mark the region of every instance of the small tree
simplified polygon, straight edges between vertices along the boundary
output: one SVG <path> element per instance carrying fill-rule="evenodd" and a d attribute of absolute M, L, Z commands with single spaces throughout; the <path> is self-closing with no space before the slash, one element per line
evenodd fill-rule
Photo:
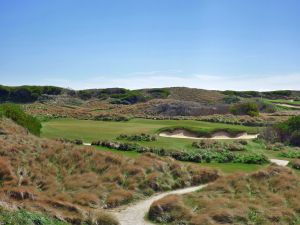
<path fill-rule="evenodd" d="M 239 103 L 234 105 L 230 108 L 230 112 L 235 115 L 242 115 L 257 116 L 259 115 L 259 108 L 256 102 L 242 102 L 244 103 Z"/>

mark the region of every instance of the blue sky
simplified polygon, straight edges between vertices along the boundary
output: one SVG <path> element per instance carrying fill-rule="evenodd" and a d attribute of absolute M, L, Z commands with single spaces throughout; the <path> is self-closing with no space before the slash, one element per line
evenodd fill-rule
<path fill-rule="evenodd" d="M 294 0 L 97 0 L 0 0 L 0 83 L 8 85 L 35 84 L 43 85 L 48 84 L 78 89 L 112 87 L 138 88 L 172 86 L 184 86 L 208 89 L 264 90 L 283 89 L 299 89 L 300 75 L 300 0 Z"/>

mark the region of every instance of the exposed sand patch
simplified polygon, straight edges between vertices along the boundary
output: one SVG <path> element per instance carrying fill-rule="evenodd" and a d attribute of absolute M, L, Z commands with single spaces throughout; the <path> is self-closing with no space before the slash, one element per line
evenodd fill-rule
<path fill-rule="evenodd" d="M 275 105 L 291 108 L 298 109 L 300 109 L 300 106 L 293 105 L 287 104 L 279 103 Z"/>
<path fill-rule="evenodd" d="M 91 143 L 83 143 L 84 146 L 91 146 Z"/>
<path fill-rule="evenodd" d="M 285 160 L 274 159 L 270 159 L 271 162 L 275 164 L 280 166 L 284 166 L 284 167 L 288 165 L 289 163 L 289 161 Z"/>
<path fill-rule="evenodd" d="M 228 133 L 226 132 L 217 132 L 212 135 L 213 136 L 209 138 L 205 137 L 198 137 L 193 133 L 185 130 L 179 129 L 172 132 L 163 132 L 158 135 L 162 137 L 177 138 L 194 139 L 198 140 L 207 139 L 228 140 L 248 139 L 254 139 L 258 137 L 258 134 L 247 134 L 246 132 L 238 134 L 237 136 L 233 137 Z"/>

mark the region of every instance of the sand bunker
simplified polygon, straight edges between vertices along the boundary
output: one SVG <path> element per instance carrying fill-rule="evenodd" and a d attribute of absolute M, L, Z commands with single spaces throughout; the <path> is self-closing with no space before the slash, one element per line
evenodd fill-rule
<path fill-rule="evenodd" d="M 288 165 L 289 163 L 289 161 L 285 160 L 274 159 L 270 159 L 271 162 L 275 164 L 280 166 L 284 166 L 284 167 Z"/>
<path fill-rule="evenodd" d="M 300 109 L 300 106 L 292 105 L 288 104 L 284 104 L 280 103 L 281 104 L 276 104 L 276 105 L 290 108 L 299 109 Z"/>
<path fill-rule="evenodd" d="M 232 137 L 229 133 L 225 132 L 217 132 L 212 135 L 213 136 L 209 138 L 205 137 L 196 137 L 198 136 L 193 133 L 185 130 L 179 129 L 181 130 L 175 130 L 171 132 L 163 132 L 158 135 L 162 137 L 176 138 L 195 139 L 199 140 L 204 139 L 211 139 L 224 140 L 233 139 L 231 140 L 240 139 L 254 139 L 258 137 L 258 134 L 248 134 L 244 132 L 239 134 L 234 137 Z"/>

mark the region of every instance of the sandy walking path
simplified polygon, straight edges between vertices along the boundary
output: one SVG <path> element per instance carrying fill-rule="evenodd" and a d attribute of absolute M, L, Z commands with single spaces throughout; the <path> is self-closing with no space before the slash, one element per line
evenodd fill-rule
<path fill-rule="evenodd" d="M 300 109 L 300 106 L 293 105 L 281 103 L 279 103 L 275 105 L 291 108 L 298 109 Z"/>
<path fill-rule="evenodd" d="M 128 207 L 119 209 L 116 209 L 112 212 L 114 216 L 118 219 L 121 225 L 151 225 L 152 223 L 148 221 L 145 220 L 145 217 L 152 203 L 168 195 L 173 194 L 184 194 L 196 191 L 201 189 L 205 187 L 207 185 L 199 185 L 201 186 L 192 187 L 166 192 L 153 196 L 148 199 L 144 200 L 138 202 L 133 205 L 129 205 Z"/>

